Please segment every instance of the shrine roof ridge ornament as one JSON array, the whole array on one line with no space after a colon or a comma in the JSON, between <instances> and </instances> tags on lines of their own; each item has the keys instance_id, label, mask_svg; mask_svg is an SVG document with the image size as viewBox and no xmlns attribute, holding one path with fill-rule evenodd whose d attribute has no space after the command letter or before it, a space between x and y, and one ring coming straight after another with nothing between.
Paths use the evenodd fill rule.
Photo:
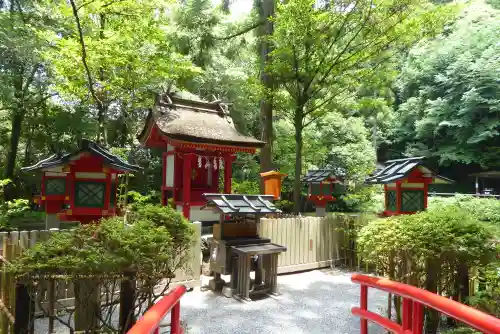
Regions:
<instances>
[{"instance_id":1,"label":"shrine roof ridge ornament","mask_svg":"<svg viewBox=\"0 0 500 334\"><path fill-rule=\"evenodd\" d=\"M302 178L302 182L309 183L319 183L324 181L330 178L337 180L333 183L342 183L338 178L338 176L334 173L337 172L333 169L318 169L316 170L309 170L306 175Z\"/></svg>"},{"instance_id":2,"label":"shrine roof ridge ornament","mask_svg":"<svg viewBox=\"0 0 500 334\"><path fill-rule=\"evenodd\" d=\"M273 195L259 195L229 194L205 193L203 195L208 202L201 208L204 209L208 208L219 211L220 213L227 214L238 214L243 215L248 214L263 215L273 213L282 213L271 201L275 199Z\"/></svg>"},{"instance_id":3,"label":"shrine roof ridge ornament","mask_svg":"<svg viewBox=\"0 0 500 334\"><path fill-rule=\"evenodd\" d=\"M136 172L142 169L140 166L134 165L127 162L118 156L113 154L101 146L94 142L87 139L83 139L80 149L72 153L60 154L55 154L34 164L34 165L21 168L21 172L26 172L55 167L68 164L73 158L85 152L89 152L103 158L104 163L118 170L125 172Z\"/></svg>"},{"instance_id":4,"label":"shrine roof ridge ornament","mask_svg":"<svg viewBox=\"0 0 500 334\"><path fill-rule=\"evenodd\" d=\"M416 168L420 168L425 177L429 177L433 179L433 183L454 183L454 181L445 177L439 175L429 168L423 165L423 161L426 157L412 157L408 158L395 159L386 161L383 168L375 173L376 174L366 179L366 183L373 184L385 184L395 182L405 178Z\"/></svg>"},{"instance_id":5,"label":"shrine roof ridge ornament","mask_svg":"<svg viewBox=\"0 0 500 334\"><path fill-rule=\"evenodd\" d=\"M212 144L226 146L234 146L252 148L262 148L266 143L241 133L237 130L230 115L227 105L218 100L213 102L204 101L200 99L188 99L184 97L179 97L179 94L171 93L158 97L154 106L147 116L145 125L138 138L142 145L146 145L155 127L159 130L160 134L173 140L205 144Z\"/></svg>"}]
</instances>

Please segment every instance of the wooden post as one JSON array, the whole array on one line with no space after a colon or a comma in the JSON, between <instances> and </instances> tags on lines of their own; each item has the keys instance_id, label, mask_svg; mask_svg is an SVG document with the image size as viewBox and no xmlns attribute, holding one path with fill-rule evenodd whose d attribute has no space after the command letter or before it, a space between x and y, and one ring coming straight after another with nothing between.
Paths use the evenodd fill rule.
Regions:
<instances>
[{"instance_id":1,"label":"wooden post","mask_svg":"<svg viewBox=\"0 0 500 334\"><path fill-rule=\"evenodd\" d=\"M162 178L161 195L162 205L166 206L168 204L168 200L165 195L166 179L167 159L167 152L163 152L162 157Z\"/></svg>"},{"instance_id":2,"label":"wooden post","mask_svg":"<svg viewBox=\"0 0 500 334\"><path fill-rule=\"evenodd\" d=\"M402 206L402 200L401 185L400 181L397 181L396 186L396 212L397 214L401 214L402 209L401 204Z\"/></svg>"},{"instance_id":3,"label":"wooden post","mask_svg":"<svg viewBox=\"0 0 500 334\"><path fill-rule=\"evenodd\" d=\"M9 301L9 293L11 289L9 285L9 274L4 270L2 270L1 276L0 296L3 303L7 308L10 306ZM11 246L7 233L3 234L2 246L2 250L3 256L7 261L11 261L11 250L10 252ZM1 322L0 333L9 333L9 319L5 312L0 311L0 318ZM2 269L5 267L5 263L2 264Z\"/></svg>"},{"instance_id":4,"label":"wooden post","mask_svg":"<svg viewBox=\"0 0 500 334\"><path fill-rule=\"evenodd\" d=\"M50 278L48 280L49 283L48 288L48 306L49 322L48 329L49 333L53 333L54 329L55 311L56 295L55 291L55 287L56 279Z\"/></svg>"},{"instance_id":5,"label":"wooden post","mask_svg":"<svg viewBox=\"0 0 500 334\"><path fill-rule=\"evenodd\" d=\"M425 290L435 293L437 293L439 280L439 274L440 264L439 260L428 258L426 261L426 269L427 275L425 283ZM426 309L426 313L425 320L426 318L425 331L426 334L433 334L437 333L438 328L439 324L439 314L436 310L432 309Z\"/></svg>"},{"instance_id":6,"label":"wooden post","mask_svg":"<svg viewBox=\"0 0 500 334\"><path fill-rule=\"evenodd\" d=\"M121 282L120 289L120 306L119 327L121 332L124 333L128 332L135 323L136 321L134 313L134 307L136 286L135 273L131 272L126 272Z\"/></svg>"},{"instance_id":7,"label":"wooden post","mask_svg":"<svg viewBox=\"0 0 500 334\"><path fill-rule=\"evenodd\" d=\"M75 324L75 331L79 331L93 333L98 327L99 322L98 318L100 311L100 292L98 280L88 279L79 279L74 282L75 296L75 312L74 316Z\"/></svg>"},{"instance_id":8,"label":"wooden post","mask_svg":"<svg viewBox=\"0 0 500 334\"><path fill-rule=\"evenodd\" d=\"M232 181L232 167L233 157L228 155L224 157L224 193L226 194L230 194L232 190L231 179Z\"/></svg>"},{"instance_id":9,"label":"wooden post","mask_svg":"<svg viewBox=\"0 0 500 334\"><path fill-rule=\"evenodd\" d=\"M29 292L29 288L27 285L18 283L16 286L15 319L14 326L14 334L21 334L34 333L34 320L35 306L34 299L31 298Z\"/></svg>"},{"instance_id":10,"label":"wooden post","mask_svg":"<svg viewBox=\"0 0 500 334\"><path fill-rule=\"evenodd\" d=\"M184 154L183 159L183 196L182 200L183 206L183 214L187 220L190 218L190 204L191 184L191 180L192 166L191 164L193 156L192 154Z\"/></svg>"}]
</instances>

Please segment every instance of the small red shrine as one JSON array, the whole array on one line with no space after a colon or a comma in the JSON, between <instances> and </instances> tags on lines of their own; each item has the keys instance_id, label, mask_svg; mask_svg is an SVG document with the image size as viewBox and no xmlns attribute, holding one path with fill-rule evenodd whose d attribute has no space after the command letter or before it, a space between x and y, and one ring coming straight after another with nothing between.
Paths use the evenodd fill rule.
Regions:
<instances>
[{"instance_id":1,"label":"small red shrine","mask_svg":"<svg viewBox=\"0 0 500 334\"><path fill-rule=\"evenodd\" d=\"M326 213L326 206L328 203L337 200L333 197L334 185L337 183L342 183L334 174L334 170L322 169L316 170L309 170L303 178L301 182L308 183L308 199L315 204L316 210L316 214L319 216L324 216Z\"/></svg>"},{"instance_id":2,"label":"small red shrine","mask_svg":"<svg viewBox=\"0 0 500 334\"><path fill-rule=\"evenodd\" d=\"M117 214L118 174L139 171L140 167L130 164L93 142L83 139L80 150L63 155L54 155L31 166L22 168L23 172L42 171L42 177L40 201L47 214L47 227L57 227L59 221L77 221L86 223Z\"/></svg>"},{"instance_id":3,"label":"small red shrine","mask_svg":"<svg viewBox=\"0 0 500 334\"><path fill-rule=\"evenodd\" d=\"M164 150L163 157L162 182L161 190L163 206L167 204L170 199L178 211L182 211L184 216L193 221L219 221L219 215L200 209L206 202L203 193L219 193L219 177L223 174L223 186L222 193L231 194L232 166L238 152L255 153L257 148L263 147L264 142L242 134L238 132L229 113L227 105L218 101L213 102L203 101L193 95L185 96L186 93L171 93L158 97L154 107L147 117L144 128L138 137L141 144L149 148L158 148Z\"/></svg>"},{"instance_id":4,"label":"small red shrine","mask_svg":"<svg viewBox=\"0 0 500 334\"><path fill-rule=\"evenodd\" d=\"M390 216L402 214L411 214L427 209L428 193L429 184L447 184L455 182L437 174L423 164L424 157L415 157L410 158L391 160L387 161L382 169L366 180L369 184L383 184L385 195L385 209L382 216Z\"/></svg>"}]
</instances>

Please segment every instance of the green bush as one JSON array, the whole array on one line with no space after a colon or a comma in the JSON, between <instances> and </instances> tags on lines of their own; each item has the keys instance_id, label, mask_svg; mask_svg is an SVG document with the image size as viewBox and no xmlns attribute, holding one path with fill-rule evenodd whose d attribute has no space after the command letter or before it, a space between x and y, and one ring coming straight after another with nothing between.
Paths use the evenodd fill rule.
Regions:
<instances>
[{"instance_id":1,"label":"green bush","mask_svg":"<svg viewBox=\"0 0 500 334\"><path fill-rule=\"evenodd\" d=\"M414 259L416 263L428 258L454 260L458 258L474 265L490 261L495 254L494 236L490 228L483 224L472 215L461 208L456 206L445 206L441 205L420 213L409 215L402 215L373 221L360 230L358 241L359 249L366 261L377 262L384 267L388 266L387 260L395 253L405 253Z\"/></svg>"},{"instance_id":2,"label":"green bush","mask_svg":"<svg viewBox=\"0 0 500 334\"><path fill-rule=\"evenodd\" d=\"M232 193L239 194L260 194L260 187L259 182L255 181L250 181L246 180L239 182L233 179L232 184Z\"/></svg>"},{"instance_id":3,"label":"green bush","mask_svg":"<svg viewBox=\"0 0 500 334\"><path fill-rule=\"evenodd\" d=\"M136 204L140 205L149 204L160 204L161 200L161 196L160 192L154 191L150 191L147 195L143 195L140 193L136 191L128 191L127 194L127 202L130 204Z\"/></svg>"},{"instance_id":4,"label":"green bush","mask_svg":"<svg viewBox=\"0 0 500 334\"><path fill-rule=\"evenodd\" d=\"M104 274L108 275L121 274L126 271L136 272L138 276L162 277L169 277L184 261L185 255L192 244L192 229L184 228L184 234L180 235L180 229L171 229L154 223L146 217L141 217L129 225L124 224L123 219L116 217L102 220L98 223L83 225L74 230L52 234L47 241L38 243L13 262L11 269L19 275L26 274L54 274L77 275ZM171 235L171 230L178 234Z\"/></svg>"},{"instance_id":5,"label":"green bush","mask_svg":"<svg viewBox=\"0 0 500 334\"><path fill-rule=\"evenodd\" d=\"M467 195L459 195L451 197L431 197L429 200L429 209L437 207L453 205L462 209L479 220L490 224L500 229L500 200L492 198L479 198Z\"/></svg>"},{"instance_id":6,"label":"green bush","mask_svg":"<svg viewBox=\"0 0 500 334\"><path fill-rule=\"evenodd\" d=\"M29 230L34 228L41 228L45 227L44 221L45 213L38 211L33 211L28 200L24 199L15 199L15 200L6 202L0 206L0 230L9 231L18 229L22 230L24 229Z\"/></svg>"},{"instance_id":7,"label":"green bush","mask_svg":"<svg viewBox=\"0 0 500 334\"><path fill-rule=\"evenodd\" d=\"M175 243L181 244L190 241L188 240L193 233L192 224L179 212L169 206L146 204L141 204L137 203L132 205L132 209L128 218L129 222L147 221L159 227L164 227L172 237Z\"/></svg>"},{"instance_id":8,"label":"green bush","mask_svg":"<svg viewBox=\"0 0 500 334\"><path fill-rule=\"evenodd\" d=\"M279 200L275 202L275 206L279 209L284 213L292 213L293 211L293 202L286 200Z\"/></svg>"}]
</instances>

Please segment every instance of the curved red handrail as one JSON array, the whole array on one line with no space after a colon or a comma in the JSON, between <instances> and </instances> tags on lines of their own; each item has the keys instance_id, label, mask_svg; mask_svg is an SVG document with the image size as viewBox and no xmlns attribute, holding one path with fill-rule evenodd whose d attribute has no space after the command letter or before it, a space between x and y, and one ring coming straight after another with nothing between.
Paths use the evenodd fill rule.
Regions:
<instances>
[{"instance_id":1,"label":"curved red handrail","mask_svg":"<svg viewBox=\"0 0 500 334\"><path fill-rule=\"evenodd\" d=\"M186 286L178 286L172 290L169 294L163 297L145 313L127 333L128 334L148 334L158 330L160 323L167 314L172 310L171 319L171 333L179 334L183 333L180 327L180 299L186 291Z\"/></svg>"},{"instance_id":2,"label":"curved red handrail","mask_svg":"<svg viewBox=\"0 0 500 334\"><path fill-rule=\"evenodd\" d=\"M383 278L369 276L358 274L353 274L351 280L355 283L392 293L417 302L447 315L485 333L497 334L500 333L500 319L494 317L470 307L452 300L435 294L428 291L405 284L396 282ZM365 307L353 309L353 313L364 318L377 323L383 326L388 324L383 323L379 323L378 318L374 318L367 314Z\"/></svg>"}]
</instances>

